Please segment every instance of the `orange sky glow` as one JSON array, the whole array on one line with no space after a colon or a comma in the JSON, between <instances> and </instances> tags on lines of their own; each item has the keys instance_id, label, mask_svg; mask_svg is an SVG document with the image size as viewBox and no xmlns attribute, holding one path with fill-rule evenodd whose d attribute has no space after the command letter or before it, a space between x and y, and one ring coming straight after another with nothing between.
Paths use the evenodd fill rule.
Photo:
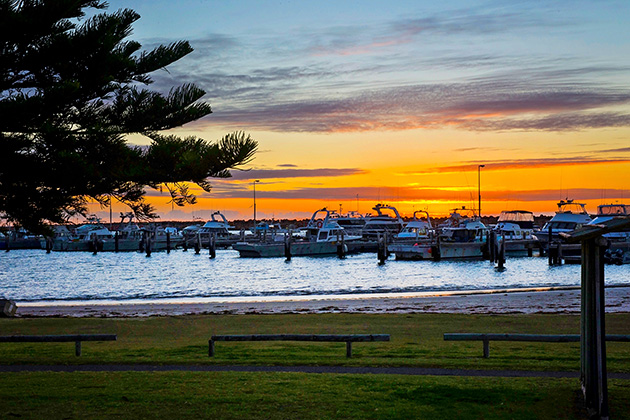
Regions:
<instances>
[{"instance_id":1,"label":"orange sky glow","mask_svg":"<svg viewBox=\"0 0 630 420\"><path fill-rule=\"evenodd\" d=\"M497 215L503 210L525 210L552 215L560 198L586 202L588 211L595 213L599 204L630 201L630 45L623 16L630 12L630 4L615 2L580 2L559 12L553 4L534 2L380 2L368 0L359 4L324 0L316 3L258 2L135 1L111 0L109 8L131 7L141 15L132 35L147 48L181 39L189 40L195 51L164 71L154 73L152 88L165 91L182 83L194 83L206 91L214 113L169 133L214 141L233 131L244 131L260 143L255 159L228 179L213 179L210 194L199 190L197 205L173 208L165 194L147 190L147 200L157 208L161 220L203 220L218 209L230 219L253 219L254 180L256 184L257 218L305 218L321 207L368 213L376 203L391 203L406 217L421 209L440 217L456 206L477 207L479 185L482 197L482 213ZM93 208L104 219L110 218L108 209ZM113 204L114 218L126 208ZM130 139L131 144L148 144L147 140Z\"/></svg>"}]
</instances>

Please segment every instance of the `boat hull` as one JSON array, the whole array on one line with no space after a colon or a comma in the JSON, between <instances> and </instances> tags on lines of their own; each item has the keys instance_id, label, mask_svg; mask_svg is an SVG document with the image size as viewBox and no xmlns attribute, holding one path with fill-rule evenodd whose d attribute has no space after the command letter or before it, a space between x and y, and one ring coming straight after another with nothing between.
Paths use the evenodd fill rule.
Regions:
<instances>
[{"instance_id":1,"label":"boat hull","mask_svg":"<svg viewBox=\"0 0 630 420\"><path fill-rule=\"evenodd\" d=\"M393 244L388 247L388 252L395 254L396 260L429 260L452 259L481 259L484 255L483 249L486 243L480 242L456 242L452 243L430 244Z\"/></svg>"},{"instance_id":2,"label":"boat hull","mask_svg":"<svg viewBox=\"0 0 630 420\"><path fill-rule=\"evenodd\" d=\"M244 243L238 242L231 247L239 252L240 257L260 258L283 257L287 256L287 251L284 243ZM290 256L303 256L332 255L337 254L339 250L336 242L296 242L290 244Z\"/></svg>"}]
</instances>

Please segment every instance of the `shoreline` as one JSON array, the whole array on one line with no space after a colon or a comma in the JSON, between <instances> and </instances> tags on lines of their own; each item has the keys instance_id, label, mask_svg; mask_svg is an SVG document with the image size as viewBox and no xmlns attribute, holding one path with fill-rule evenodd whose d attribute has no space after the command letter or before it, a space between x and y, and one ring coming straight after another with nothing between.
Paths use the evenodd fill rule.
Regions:
<instances>
[{"instance_id":1,"label":"shoreline","mask_svg":"<svg viewBox=\"0 0 630 420\"><path fill-rule=\"evenodd\" d=\"M18 302L17 317L128 317L173 316L211 314L274 314L321 313L442 313L465 314L523 314L546 313L580 313L580 288L576 286L540 288L483 290L462 292L422 292L397 295L352 295L334 296L247 297L196 299L171 299L167 301L94 301L72 302ZM630 285L625 285L606 286L606 313L630 313Z\"/></svg>"}]
</instances>

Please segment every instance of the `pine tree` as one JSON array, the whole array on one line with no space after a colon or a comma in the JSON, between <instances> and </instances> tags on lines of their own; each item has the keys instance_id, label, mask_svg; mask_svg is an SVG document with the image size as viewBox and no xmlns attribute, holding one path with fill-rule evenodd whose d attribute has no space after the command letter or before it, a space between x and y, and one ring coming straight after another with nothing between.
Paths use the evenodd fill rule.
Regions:
<instances>
[{"instance_id":1,"label":"pine tree","mask_svg":"<svg viewBox=\"0 0 630 420\"><path fill-rule=\"evenodd\" d=\"M167 188L175 205L195 203L196 198L188 189L190 182L210 192L209 177L230 177L229 171L252 160L258 143L242 132L230 133L216 143L193 137L185 138L161 135L160 131L180 126L212 113L210 105L200 100L205 92L190 83L173 88L166 95L150 90L150 73L163 68L190 53L192 49L188 42L182 41L160 46L150 51L142 51L139 43L127 39L139 14L127 9L106 14L107 3L97 0L0 0L0 216L34 232L45 232L47 223L60 223L77 214L86 215L89 202L94 200L106 206L112 199L125 204L141 219L155 217L154 209L144 200L145 188ZM125 139L127 134L141 134L151 139L151 146L144 148L130 147ZM95 10L94 16L85 19L86 10Z\"/></svg>"}]
</instances>

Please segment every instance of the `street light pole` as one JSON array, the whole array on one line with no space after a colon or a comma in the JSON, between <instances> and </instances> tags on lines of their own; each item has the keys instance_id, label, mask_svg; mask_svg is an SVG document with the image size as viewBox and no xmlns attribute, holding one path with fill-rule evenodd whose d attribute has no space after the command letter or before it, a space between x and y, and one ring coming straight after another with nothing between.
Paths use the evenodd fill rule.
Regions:
<instances>
[{"instance_id":1,"label":"street light pole","mask_svg":"<svg viewBox=\"0 0 630 420\"><path fill-rule=\"evenodd\" d=\"M254 180L253 183L253 210L254 226L256 226L256 186L255 188L256 183L261 182L258 180Z\"/></svg>"},{"instance_id":2,"label":"street light pole","mask_svg":"<svg viewBox=\"0 0 630 420\"><path fill-rule=\"evenodd\" d=\"M485 165L478 165L478 212L480 220L481 218L481 198L480 179L480 172L481 168L485 167Z\"/></svg>"}]
</instances>

